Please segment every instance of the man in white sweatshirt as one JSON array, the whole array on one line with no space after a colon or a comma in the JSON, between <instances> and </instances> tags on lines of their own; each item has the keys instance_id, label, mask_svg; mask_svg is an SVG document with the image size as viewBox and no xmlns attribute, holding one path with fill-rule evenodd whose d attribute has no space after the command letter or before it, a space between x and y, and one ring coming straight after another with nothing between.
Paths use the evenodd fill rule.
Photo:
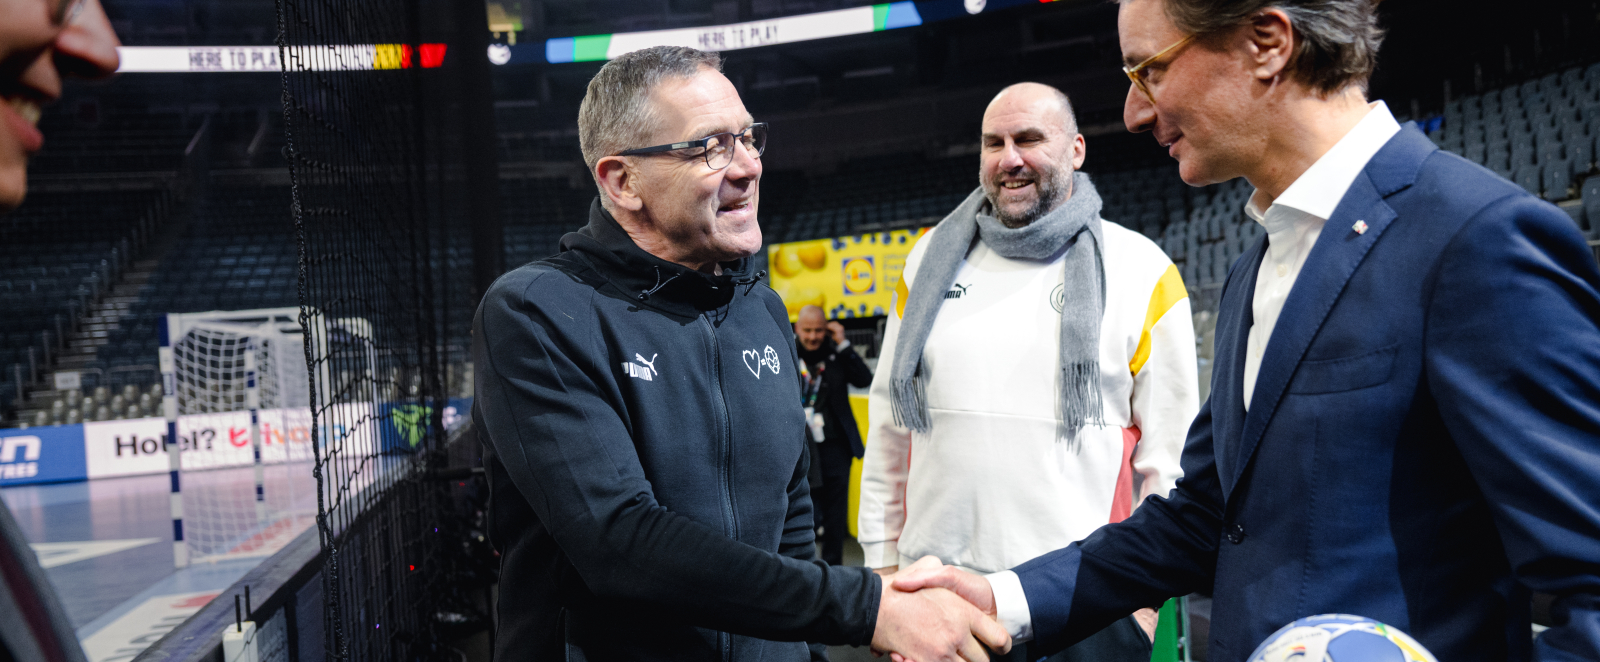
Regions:
<instances>
[{"instance_id":1,"label":"man in white sweatshirt","mask_svg":"<svg viewBox=\"0 0 1600 662\"><path fill-rule=\"evenodd\" d=\"M1101 200L1081 167L1087 153L1067 96L1049 85L1022 83L1006 88L990 103L983 119L980 188L920 241L908 258L888 322L883 353L872 386L858 525L866 565L888 572L925 555L979 573L997 572L1085 537L1101 525L1125 519L1144 496L1168 493L1182 473L1178 462L1186 432L1198 409L1195 343L1186 288L1170 259L1149 239L1100 218ZM1147 609L1064 651L1014 649L1007 659L1118 662L1150 659L1154 614Z\"/></svg>"}]
</instances>

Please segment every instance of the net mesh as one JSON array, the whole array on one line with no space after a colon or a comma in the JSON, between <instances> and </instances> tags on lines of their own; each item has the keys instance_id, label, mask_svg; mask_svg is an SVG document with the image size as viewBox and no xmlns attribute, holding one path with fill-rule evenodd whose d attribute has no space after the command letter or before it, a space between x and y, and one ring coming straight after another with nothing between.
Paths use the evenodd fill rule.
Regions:
<instances>
[{"instance_id":1,"label":"net mesh","mask_svg":"<svg viewBox=\"0 0 1600 662\"><path fill-rule=\"evenodd\" d=\"M440 355L441 277L436 246L444 245L437 162L424 163L426 134L419 48L385 47L385 56L410 66L372 71L348 71L349 49L316 48L328 44L419 44L419 4L389 0L277 0L286 144L293 194L292 211L299 253L300 322L307 330L304 357L311 380L309 407L317 489L317 525L324 552L322 571L324 635L329 659L413 659L439 656L441 604L453 591L444 572L443 511L447 491L428 471L443 464L445 395Z\"/></svg>"},{"instance_id":2,"label":"net mesh","mask_svg":"<svg viewBox=\"0 0 1600 662\"><path fill-rule=\"evenodd\" d=\"M310 416L306 403L309 386L304 358L304 336L296 320L298 309L171 315L168 327L174 330L173 368L178 397L179 435L188 441L182 459L185 541L191 563L270 556L315 522L317 485L311 471ZM256 427L253 431L249 411L249 374L252 368L257 373L258 407ZM261 464L258 478L253 438L260 436ZM259 481L262 494L258 500L256 490Z\"/></svg>"}]
</instances>

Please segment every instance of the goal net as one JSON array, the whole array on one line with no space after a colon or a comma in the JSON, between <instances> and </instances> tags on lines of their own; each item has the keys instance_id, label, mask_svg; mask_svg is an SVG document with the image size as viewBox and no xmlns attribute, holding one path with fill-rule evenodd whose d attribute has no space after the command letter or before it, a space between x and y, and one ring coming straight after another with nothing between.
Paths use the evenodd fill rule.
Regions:
<instances>
[{"instance_id":1,"label":"goal net","mask_svg":"<svg viewBox=\"0 0 1600 662\"><path fill-rule=\"evenodd\" d=\"M317 504L311 438L305 331L299 322L300 308L173 314L167 315L162 361L168 428L177 430L178 452L169 454L173 474L176 565L271 555L315 523Z\"/></svg>"}]
</instances>

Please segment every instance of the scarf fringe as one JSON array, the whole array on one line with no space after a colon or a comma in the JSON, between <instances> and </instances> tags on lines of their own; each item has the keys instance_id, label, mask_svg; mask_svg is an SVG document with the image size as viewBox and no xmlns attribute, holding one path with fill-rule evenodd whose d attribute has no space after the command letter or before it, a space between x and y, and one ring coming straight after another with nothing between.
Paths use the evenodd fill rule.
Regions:
<instances>
[{"instance_id":1,"label":"scarf fringe","mask_svg":"<svg viewBox=\"0 0 1600 662\"><path fill-rule=\"evenodd\" d=\"M908 428L918 433L925 434L932 428L926 396L926 380L920 365L911 379L892 379L892 392L895 396L891 398L893 420L897 426Z\"/></svg>"},{"instance_id":2,"label":"scarf fringe","mask_svg":"<svg viewBox=\"0 0 1600 662\"><path fill-rule=\"evenodd\" d=\"M1103 397L1099 386L1100 370L1097 360L1068 365L1062 367L1061 435L1076 453L1081 449L1079 432L1087 425L1104 426Z\"/></svg>"}]
</instances>

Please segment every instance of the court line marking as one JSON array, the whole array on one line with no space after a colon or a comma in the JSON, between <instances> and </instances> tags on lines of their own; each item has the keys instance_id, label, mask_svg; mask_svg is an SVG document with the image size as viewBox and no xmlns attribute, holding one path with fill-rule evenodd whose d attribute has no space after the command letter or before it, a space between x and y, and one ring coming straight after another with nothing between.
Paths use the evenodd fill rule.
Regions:
<instances>
[{"instance_id":1,"label":"court line marking","mask_svg":"<svg viewBox=\"0 0 1600 662\"><path fill-rule=\"evenodd\" d=\"M47 569L160 542L162 538L140 538L132 539L34 543L30 544L42 567Z\"/></svg>"}]
</instances>

